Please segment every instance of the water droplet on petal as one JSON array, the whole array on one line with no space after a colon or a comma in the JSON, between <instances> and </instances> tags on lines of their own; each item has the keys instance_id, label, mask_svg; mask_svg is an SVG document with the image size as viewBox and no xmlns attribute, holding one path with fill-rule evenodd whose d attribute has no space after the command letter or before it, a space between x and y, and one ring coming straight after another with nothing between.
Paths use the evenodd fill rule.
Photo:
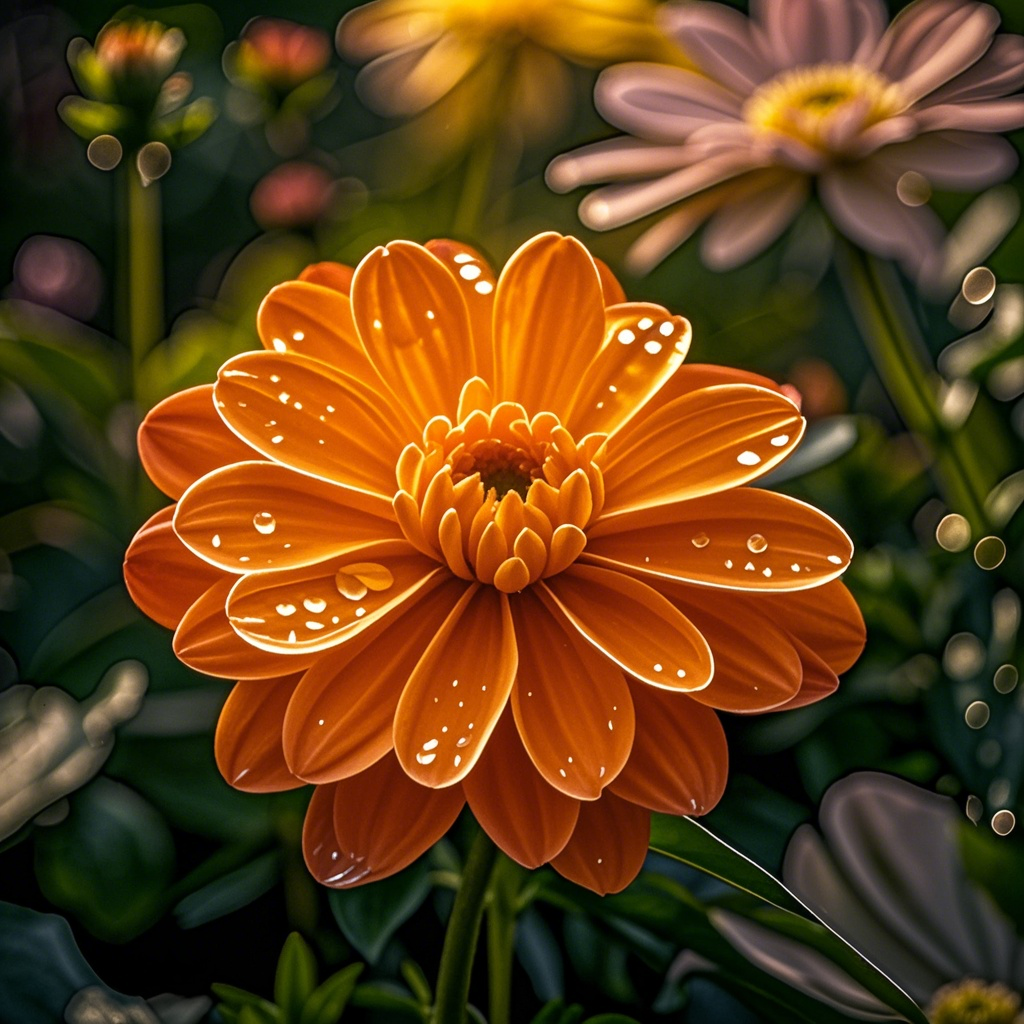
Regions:
<instances>
[{"instance_id":1,"label":"water droplet on petal","mask_svg":"<svg viewBox=\"0 0 1024 1024\"><path fill-rule=\"evenodd\" d=\"M253 518L253 524L255 528L260 534L267 535L272 534L276 528L276 521L273 515L268 512L259 512Z\"/></svg>"},{"instance_id":2,"label":"water droplet on petal","mask_svg":"<svg viewBox=\"0 0 1024 1024\"><path fill-rule=\"evenodd\" d=\"M435 760L437 755L434 753L425 754L417 751L416 758L417 762L423 765L428 765Z\"/></svg>"},{"instance_id":3,"label":"water droplet on petal","mask_svg":"<svg viewBox=\"0 0 1024 1024\"><path fill-rule=\"evenodd\" d=\"M692 537L692 543L694 547L700 549L706 547L708 544L710 539L705 532L701 532Z\"/></svg>"},{"instance_id":4,"label":"water droplet on petal","mask_svg":"<svg viewBox=\"0 0 1024 1024\"><path fill-rule=\"evenodd\" d=\"M759 554L764 552L768 546L766 538L760 534L752 534L746 542L748 550L752 553Z\"/></svg>"},{"instance_id":5,"label":"water droplet on petal","mask_svg":"<svg viewBox=\"0 0 1024 1024\"><path fill-rule=\"evenodd\" d=\"M770 444L775 447L783 447L789 442L790 438L788 434L780 434L770 439Z\"/></svg>"},{"instance_id":6,"label":"water droplet on petal","mask_svg":"<svg viewBox=\"0 0 1024 1024\"><path fill-rule=\"evenodd\" d=\"M219 535L215 534L212 538L212 546L215 548L220 548L221 544L221 539Z\"/></svg>"},{"instance_id":7,"label":"water droplet on petal","mask_svg":"<svg viewBox=\"0 0 1024 1024\"><path fill-rule=\"evenodd\" d=\"M276 605L276 609L277 613L285 617L293 615L296 611L296 606L293 604L284 603Z\"/></svg>"},{"instance_id":8,"label":"water droplet on petal","mask_svg":"<svg viewBox=\"0 0 1024 1024\"><path fill-rule=\"evenodd\" d=\"M756 466L763 460L757 453L747 450L740 453L737 457L736 461L740 464L746 466Z\"/></svg>"},{"instance_id":9,"label":"water droplet on petal","mask_svg":"<svg viewBox=\"0 0 1024 1024\"><path fill-rule=\"evenodd\" d=\"M436 737L422 744L423 751L430 751L436 748L439 742Z\"/></svg>"},{"instance_id":10,"label":"water droplet on petal","mask_svg":"<svg viewBox=\"0 0 1024 1024\"><path fill-rule=\"evenodd\" d=\"M317 599L306 598L303 602L303 606L308 611L317 614L323 612L327 606L326 600L317 598Z\"/></svg>"}]
</instances>

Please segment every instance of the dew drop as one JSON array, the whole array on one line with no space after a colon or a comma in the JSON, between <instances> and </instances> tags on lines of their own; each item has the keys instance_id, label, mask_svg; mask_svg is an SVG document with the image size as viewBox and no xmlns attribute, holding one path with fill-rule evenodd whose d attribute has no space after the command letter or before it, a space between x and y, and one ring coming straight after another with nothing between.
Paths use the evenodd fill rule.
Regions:
<instances>
[{"instance_id":1,"label":"dew drop","mask_svg":"<svg viewBox=\"0 0 1024 1024\"><path fill-rule=\"evenodd\" d=\"M278 338L274 338L272 342L275 351L279 352L283 352L287 351L287 345L283 340Z\"/></svg>"},{"instance_id":2,"label":"dew drop","mask_svg":"<svg viewBox=\"0 0 1024 1024\"><path fill-rule=\"evenodd\" d=\"M287 603L277 604L276 609L277 613L285 617L293 615L297 610L295 605Z\"/></svg>"},{"instance_id":3,"label":"dew drop","mask_svg":"<svg viewBox=\"0 0 1024 1024\"><path fill-rule=\"evenodd\" d=\"M457 747L462 748L466 746L469 742L469 737L460 737L456 744Z\"/></svg>"},{"instance_id":4,"label":"dew drop","mask_svg":"<svg viewBox=\"0 0 1024 1024\"><path fill-rule=\"evenodd\" d=\"M701 532L692 537L692 543L695 548L701 549L707 546L710 539L705 532Z\"/></svg>"},{"instance_id":5,"label":"dew drop","mask_svg":"<svg viewBox=\"0 0 1024 1024\"><path fill-rule=\"evenodd\" d=\"M303 332L298 330L294 331L292 336L294 341L299 342L303 341L305 336Z\"/></svg>"},{"instance_id":6,"label":"dew drop","mask_svg":"<svg viewBox=\"0 0 1024 1024\"><path fill-rule=\"evenodd\" d=\"M787 434L780 434L770 439L770 444L775 447L784 447L789 441L791 437Z\"/></svg>"},{"instance_id":7,"label":"dew drop","mask_svg":"<svg viewBox=\"0 0 1024 1024\"><path fill-rule=\"evenodd\" d=\"M987 703L983 701L974 701L968 707L965 712L965 722L971 728L976 730L984 727L988 722L990 718L990 709Z\"/></svg>"},{"instance_id":8,"label":"dew drop","mask_svg":"<svg viewBox=\"0 0 1024 1024\"><path fill-rule=\"evenodd\" d=\"M626 327L618 332L617 338L619 342L625 345L631 344L636 338L635 333Z\"/></svg>"},{"instance_id":9,"label":"dew drop","mask_svg":"<svg viewBox=\"0 0 1024 1024\"><path fill-rule=\"evenodd\" d=\"M748 550L752 553L758 554L762 553L767 549L768 545L766 538L760 534L753 534L748 539L746 543Z\"/></svg>"},{"instance_id":10,"label":"dew drop","mask_svg":"<svg viewBox=\"0 0 1024 1024\"><path fill-rule=\"evenodd\" d=\"M644 348L647 353L653 355L660 353L663 347L661 342L652 339L644 343Z\"/></svg>"},{"instance_id":11,"label":"dew drop","mask_svg":"<svg viewBox=\"0 0 1024 1024\"><path fill-rule=\"evenodd\" d=\"M674 332L675 328L671 321L664 321L659 327L659 332L662 336L667 337L671 336Z\"/></svg>"},{"instance_id":12,"label":"dew drop","mask_svg":"<svg viewBox=\"0 0 1024 1024\"><path fill-rule=\"evenodd\" d=\"M746 466L756 466L762 461L761 457L756 453L746 449L737 456L736 461L740 464Z\"/></svg>"},{"instance_id":13,"label":"dew drop","mask_svg":"<svg viewBox=\"0 0 1024 1024\"><path fill-rule=\"evenodd\" d=\"M727 559L724 564L727 569L729 569L733 568L733 562L731 559Z\"/></svg>"},{"instance_id":14,"label":"dew drop","mask_svg":"<svg viewBox=\"0 0 1024 1024\"><path fill-rule=\"evenodd\" d=\"M211 544L215 549L221 547L221 539L219 535L215 534L212 538Z\"/></svg>"},{"instance_id":15,"label":"dew drop","mask_svg":"<svg viewBox=\"0 0 1024 1024\"><path fill-rule=\"evenodd\" d=\"M317 631L321 630L325 628L324 623L312 620L310 620L305 622L306 628L312 631Z\"/></svg>"},{"instance_id":16,"label":"dew drop","mask_svg":"<svg viewBox=\"0 0 1024 1024\"><path fill-rule=\"evenodd\" d=\"M842 565L843 559L839 556L834 554L827 556L827 561L833 564L838 565Z\"/></svg>"},{"instance_id":17,"label":"dew drop","mask_svg":"<svg viewBox=\"0 0 1024 1024\"><path fill-rule=\"evenodd\" d=\"M483 280L475 282L474 289L478 294L485 295L489 294L494 290L494 286L491 282Z\"/></svg>"},{"instance_id":18,"label":"dew drop","mask_svg":"<svg viewBox=\"0 0 1024 1024\"><path fill-rule=\"evenodd\" d=\"M998 536L986 536L977 543L974 550L974 560L980 568L990 571L1001 565L1006 556L1006 545Z\"/></svg>"},{"instance_id":19,"label":"dew drop","mask_svg":"<svg viewBox=\"0 0 1024 1024\"><path fill-rule=\"evenodd\" d=\"M1012 831L1015 826L1015 816L1013 812L1005 809L996 812L991 821L991 827L996 834L1002 836L1008 835Z\"/></svg>"},{"instance_id":20,"label":"dew drop","mask_svg":"<svg viewBox=\"0 0 1024 1024\"><path fill-rule=\"evenodd\" d=\"M457 254L453 257L454 263L461 264L473 262L474 258L472 254L466 252L462 252Z\"/></svg>"},{"instance_id":21,"label":"dew drop","mask_svg":"<svg viewBox=\"0 0 1024 1024\"><path fill-rule=\"evenodd\" d=\"M682 669L678 669L676 673L677 677L681 679L686 677L686 671Z\"/></svg>"},{"instance_id":22,"label":"dew drop","mask_svg":"<svg viewBox=\"0 0 1024 1024\"><path fill-rule=\"evenodd\" d=\"M663 666L659 663L655 663L653 666L653 671L657 672L661 672L663 670Z\"/></svg>"},{"instance_id":23,"label":"dew drop","mask_svg":"<svg viewBox=\"0 0 1024 1024\"><path fill-rule=\"evenodd\" d=\"M454 758L454 767L458 768L460 766L462 759L461 755L456 754Z\"/></svg>"},{"instance_id":24,"label":"dew drop","mask_svg":"<svg viewBox=\"0 0 1024 1024\"><path fill-rule=\"evenodd\" d=\"M253 524L255 528L260 534L267 535L272 534L276 528L276 521L273 515L268 512L260 512L253 516Z\"/></svg>"},{"instance_id":25,"label":"dew drop","mask_svg":"<svg viewBox=\"0 0 1024 1024\"><path fill-rule=\"evenodd\" d=\"M999 693L1004 694L1010 693L1016 686L1018 682L1018 670L1012 664L1003 664L994 672L993 683L994 687Z\"/></svg>"},{"instance_id":26,"label":"dew drop","mask_svg":"<svg viewBox=\"0 0 1024 1024\"><path fill-rule=\"evenodd\" d=\"M476 265L470 265L468 264L461 267L459 273L464 280L471 281L475 280L481 276L482 271L480 267Z\"/></svg>"},{"instance_id":27,"label":"dew drop","mask_svg":"<svg viewBox=\"0 0 1024 1024\"><path fill-rule=\"evenodd\" d=\"M754 571L755 567L753 563L748 561L744 567L745 571Z\"/></svg>"},{"instance_id":28,"label":"dew drop","mask_svg":"<svg viewBox=\"0 0 1024 1024\"><path fill-rule=\"evenodd\" d=\"M365 584L356 578L341 570L339 570L336 575L335 583L338 590L341 595L346 598L353 601L359 601L367 595L368 589Z\"/></svg>"},{"instance_id":29,"label":"dew drop","mask_svg":"<svg viewBox=\"0 0 1024 1024\"><path fill-rule=\"evenodd\" d=\"M324 611L327 606L326 600L319 598L307 598L303 600L303 607L311 613L318 614Z\"/></svg>"},{"instance_id":30,"label":"dew drop","mask_svg":"<svg viewBox=\"0 0 1024 1024\"><path fill-rule=\"evenodd\" d=\"M651 318L647 317L643 317L638 321L637 326L640 330L647 330L652 327L654 322Z\"/></svg>"},{"instance_id":31,"label":"dew drop","mask_svg":"<svg viewBox=\"0 0 1024 1024\"><path fill-rule=\"evenodd\" d=\"M439 742L437 738L433 738L422 745L422 749L425 751L430 751L434 749L438 746Z\"/></svg>"},{"instance_id":32,"label":"dew drop","mask_svg":"<svg viewBox=\"0 0 1024 1024\"><path fill-rule=\"evenodd\" d=\"M434 761L437 755L434 753L425 754L421 752L417 752L416 757L417 762L423 765L428 765Z\"/></svg>"},{"instance_id":33,"label":"dew drop","mask_svg":"<svg viewBox=\"0 0 1024 1024\"><path fill-rule=\"evenodd\" d=\"M283 435L277 434L270 439L273 444L280 444L283 440Z\"/></svg>"},{"instance_id":34,"label":"dew drop","mask_svg":"<svg viewBox=\"0 0 1024 1024\"><path fill-rule=\"evenodd\" d=\"M766 568L762 570L763 577L769 578L772 576L772 572L771 568Z\"/></svg>"}]
</instances>

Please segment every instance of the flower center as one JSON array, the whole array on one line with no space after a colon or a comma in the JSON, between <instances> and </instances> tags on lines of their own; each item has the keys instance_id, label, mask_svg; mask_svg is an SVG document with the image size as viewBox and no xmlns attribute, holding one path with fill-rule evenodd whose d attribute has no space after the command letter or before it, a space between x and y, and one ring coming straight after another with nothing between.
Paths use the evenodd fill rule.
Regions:
<instances>
[{"instance_id":1,"label":"flower center","mask_svg":"<svg viewBox=\"0 0 1024 1024\"><path fill-rule=\"evenodd\" d=\"M926 1010L927 1018L934 1024L1020 1024L1024 1018L1020 1015L1021 997L1004 985L997 983L986 983L976 979L965 979L945 986L936 991Z\"/></svg>"},{"instance_id":2,"label":"flower center","mask_svg":"<svg viewBox=\"0 0 1024 1024\"><path fill-rule=\"evenodd\" d=\"M490 388L476 377L464 386L455 425L446 417L434 417L424 429L422 444L411 444L402 452L396 470L398 489L394 502L397 518L408 540L422 551L447 565L456 576L494 586L509 594L571 566L586 545L585 527L600 513L604 497L603 475L594 458L607 436L593 433L577 443L552 412L541 412L530 418L522 406L508 401L493 406Z\"/></svg>"},{"instance_id":3,"label":"flower center","mask_svg":"<svg viewBox=\"0 0 1024 1024\"><path fill-rule=\"evenodd\" d=\"M896 114L904 105L898 88L882 75L856 64L833 63L801 67L784 72L759 87L745 104L744 115L748 123L760 130L787 134L819 149L834 150L839 142L835 132L838 115L854 114L858 128L862 129Z\"/></svg>"}]
</instances>

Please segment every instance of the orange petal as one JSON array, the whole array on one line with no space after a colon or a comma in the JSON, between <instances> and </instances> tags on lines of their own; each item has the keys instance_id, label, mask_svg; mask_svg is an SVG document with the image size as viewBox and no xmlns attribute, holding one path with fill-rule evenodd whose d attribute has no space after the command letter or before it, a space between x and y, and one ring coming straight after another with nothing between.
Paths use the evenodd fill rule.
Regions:
<instances>
[{"instance_id":1,"label":"orange petal","mask_svg":"<svg viewBox=\"0 0 1024 1024\"><path fill-rule=\"evenodd\" d=\"M163 492L176 499L197 479L215 468L254 457L254 451L227 428L216 412L212 385L203 385L177 393L162 401L147 414L139 430L138 443L140 459L148 476Z\"/></svg>"},{"instance_id":2,"label":"orange petal","mask_svg":"<svg viewBox=\"0 0 1024 1024\"><path fill-rule=\"evenodd\" d=\"M309 565L379 539L398 539L402 536L394 520L390 501L314 478L275 463L253 461L234 464L212 472L195 483L179 501L173 527L182 541L205 561L234 573Z\"/></svg>"},{"instance_id":3,"label":"orange petal","mask_svg":"<svg viewBox=\"0 0 1024 1024\"><path fill-rule=\"evenodd\" d=\"M659 587L702 633L711 648L715 663L715 674L709 686L692 694L693 699L710 707L731 712L759 712L779 707L791 699L800 688L802 671L800 658L785 629L786 617L777 603L777 595L755 595L750 597L734 592L719 592L710 601L707 590L682 584L666 583Z\"/></svg>"},{"instance_id":4,"label":"orange petal","mask_svg":"<svg viewBox=\"0 0 1024 1024\"><path fill-rule=\"evenodd\" d=\"M580 560L613 567L628 567L628 571L717 587L745 590L786 591L816 587L840 575L847 568L853 552L852 543L841 527L819 510L787 496L755 488L738 488L651 510L601 520L588 531L588 545Z\"/></svg>"},{"instance_id":5,"label":"orange petal","mask_svg":"<svg viewBox=\"0 0 1024 1024\"><path fill-rule=\"evenodd\" d=\"M342 293L346 296L350 294L352 278L354 274L354 267L334 262L326 261L307 266L299 275L299 280L321 285Z\"/></svg>"},{"instance_id":6,"label":"orange petal","mask_svg":"<svg viewBox=\"0 0 1024 1024\"><path fill-rule=\"evenodd\" d=\"M476 360L476 373L488 383L493 383L492 322L496 277L488 261L476 250L464 243L445 239L427 241L425 248L448 268L462 292L468 310Z\"/></svg>"},{"instance_id":7,"label":"orange petal","mask_svg":"<svg viewBox=\"0 0 1024 1024\"><path fill-rule=\"evenodd\" d=\"M425 789L408 778L394 757L387 756L357 776L317 788L310 803L303 832L303 848L308 869L320 883L335 888L348 888L387 877L408 866L443 836L455 821L465 802L461 787L438 790Z\"/></svg>"},{"instance_id":8,"label":"orange petal","mask_svg":"<svg viewBox=\"0 0 1024 1024\"><path fill-rule=\"evenodd\" d=\"M611 786L611 791L623 799L658 812L682 815L697 815L707 813L718 803L725 789L728 771L728 748L724 731L715 713L682 694L672 694L634 683L632 689L636 714L636 738L629 762Z\"/></svg>"},{"instance_id":9,"label":"orange petal","mask_svg":"<svg viewBox=\"0 0 1024 1024\"><path fill-rule=\"evenodd\" d=\"M372 251L357 267L352 287L353 314L366 352L384 380L421 427L436 415L454 415L463 383L476 374L476 361L466 303L456 280L443 263L418 244L399 241Z\"/></svg>"},{"instance_id":10,"label":"orange petal","mask_svg":"<svg viewBox=\"0 0 1024 1024\"><path fill-rule=\"evenodd\" d=\"M247 643L230 627L225 608L233 579L228 578L212 586L192 605L179 624L174 637L173 648L177 657L189 667L209 675L230 679L266 679L303 670L312 663L313 655L305 653L290 656L268 653Z\"/></svg>"},{"instance_id":11,"label":"orange petal","mask_svg":"<svg viewBox=\"0 0 1024 1024\"><path fill-rule=\"evenodd\" d=\"M393 726L395 711L404 688L421 656L466 588L464 582L449 579L418 602L414 595L393 618L377 623L354 639L321 656L306 673L293 696L284 719L284 745L286 758L295 774L308 781L318 783L332 782L364 771L393 748Z\"/></svg>"},{"instance_id":12,"label":"orange petal","mask_svg":"<svg viewBox=\"0 0 1024 1024\"><path fill-rule=\"evenodd\" d=\"M469 587L426 650L403 691L395 716L394 735L396 755L410 778L431 788L448 787L464 778L476 763L507 701L517 669L516 640L507 597L491 587Z\"/></svg>"},{"instance_id":13,"label":"orange petal","mask_svg":"<svg viewBox=\"0 0 1024 1024\"><path fill-rule=\"evenodd\" d=\"M219 411L227 424L265 457L311 475L390 498L396 489L395 467L399 454L412 435L412 428L397 417L385 399L370 387L315 359L291 353L259 352L236 356L221 368L215 390Z\"/></svg>"},{"instance_id":14,"label":"orange petal","mask_svg":"<svg viewBox=\"0 0 1024 1024\"><path fill-rule=\"evenodd\" d=\"M641 414L641 418L652 414L675 399L695 390L727 384L744 384L767 389L780 394L784 393L775 381L762 375L734 368L712 364L684 363L665 384L658 393L650 399Z\"/></svg>"},{"instance_id":15,"label":"orange petal","mask_svg":"<svg viewBox=\"0 0 1024 1024\"><path fill-rule=\"evenodd\" d=\"M695 626L663 596L644 583L615 571L577 563L573 567L539 585L538 592L549 608L557 608L594 646L635 677L656 686L674 690L692 691L708 685L713 673L712 654L705 640Z\"/></svg>"},{"instance_id":16,"label":"orange petal","mask_svg":"<svg viewBox=\"0 0 1024 1024\"><path fill-rule=\"evenodd\" d=\"M774 392L745 385L724 385L688 393L610 439L601 465L605 476L605 516L685 500L744 484L763 475L790 454L804 434L805 422L791 402Z\"/></svg>"},{"instance_id":17,"label":"orange petal","mask_svg":"<svg viewBox=\"0 0 1024 1024\"><path fill-rule=\"evenodd\" d=\"M126 552L124 567L125 582L131 597L146 615L168 628L175 629L191 605L208 589L223 578L223 574L197 557L185 547L174 533L171 520L176 509L173 505L160 510L139 529Z\"/></svg>"},{"instance_id":18,"label":"orange petal","mask_svg":"<svg viewBox=\"0 0 1024 1024\"><path fill-rule=\"evenodd\" d=\"M214 750L218 767L223 777L235 788L251 792L269 792L293 789L304 784L292 774L285 761L282 746L282 724L288 702L301 676L297 674L258 682L247 681L236 683L222 709L216 729Z\"/></svg>"},{"instance_id":19,"label":"orange petal","mask_svg":"<svg viewBox=\"0 0 1024 1024\"><path fill-rule=\"evenodd\" d=\"M354 636L379 619L390 614L424 586L434 587L445 577L437 563L416 551L405 541L390 540L358 548L320 563L291 569L254 573L237 580L226 605L231 626L248 642L262 649L286 654L322 651ZM367 566L381 579L372 581L361 569Z\"/></svg>"},{"instance_id":20,"label":"orange petal","mask_svg":"<svg viewBox=\"0 0 1024 1024\"><path fill-rule=\"evenodd\" d=\"M575 239L545 232L526 243L509 259L498 281L494 313L495 396L497 400L518 401L531 415L546 409L564 419L576 386L601 346L604 334L604 302L599 274L587 249ZM554 365L555 353L560 362Z\"/></svg>"},{"instance_id":21,"label":"orange petal","mask_svg":"<svg viewBox=\"0 0 1024 1024\"><path fill-rule=\"evenodd\" d=\"M844 584L837 580L810 591L800 591L772 598L771 607L780 625L794 638L812 649L836 673L843 673L854 664L864 649L866 638L866 630L862 614L856 602Z\"/></svg>"},{"instance_id":22,"label":"orange petal","mask_svg":"<svg viewBox=\"0 0 1024 1024\"><path fill-rule=\"evenodd\" d=\"M794 645L801 659L802 667L802 677L800 689L789 701L775 710L790 710L816 702L832 694L837 688L839 684L838 676L822 657L797 638L793 638Z\"/></svg>"},{"instance_id":23,"label":"orange petal","mask_svg":"<svg viewBox=\"0 0 1024 1024\"><path fill-rule=\"evenodd\" d=\"M636 877L643 865L648 848L650 831L650 812L644 808L626 801L606 791L600 800L581 804L577 825L569 842L559 855L551 860L551 864L564 877L601 895L621 891Z\"/></svg>"},{"instance_id":24,"label":"orange petal","mask_svg":"<svg viewBox=\"0 0 1024 1024\"><path fill-rule=\"evenodd\" d=\"M634 725L629 688L620 668L591 645L559 615L552 615L539 598L527 590L512 602L520 662L511 702L519 733L533 763L550 785L570 796L593 801L621 770L633 745Z\"/></svg>"},{"instance_id":25,"label":"orange petal","mask_svg":"<svg viewBox=\"0 0 1024 1024\"><path fill-rule=\"evenodd\" d=\"M605 343L583 374L565 423L577 438L595 432L612 434L633 417L676 371L684 359L690 343L691 329L686 318L671 315L663 307L649 303L625 303L605 309Z\"/></svg>"},{"instance_id":26,"label":"orange petal","mask_svg":"<svg viewBox=\"0 0 1024 1024\"><path fill-rule=\"evenodd\" d=\"M572 833L578 817L579 802L549 786L535 768L518 735L511 713L507 710L501 716L475 768L463 781L463 788L474 816L495 843L509 856L525 867L533 869L549 861L564 848Z\"/></svg>"},{"instance_id":27,"label":"orange petal","mask_svg":"<svg viewBox=\"0 0 1024 1024\"><path fill-rule=\"evenodd\" d=\"M318 359L378 389L381 383L362 347L353 319L348 295L333 287L307 279L290 281L273 288L262 302L257 317L257 327L265 348L278 353L293 352Z\"/></svg>"},{"instance_id":28,"label":"orange petal","mask_svg":"<svg viewBox=\"0 0 1024 1024\"><path fill-rule=\"evenodd\" d=\"M592 257L600 277L605 307L611 306L626 302L627 297L622 286L607 264L598 257Z\"/></svg>"}]
</instances>

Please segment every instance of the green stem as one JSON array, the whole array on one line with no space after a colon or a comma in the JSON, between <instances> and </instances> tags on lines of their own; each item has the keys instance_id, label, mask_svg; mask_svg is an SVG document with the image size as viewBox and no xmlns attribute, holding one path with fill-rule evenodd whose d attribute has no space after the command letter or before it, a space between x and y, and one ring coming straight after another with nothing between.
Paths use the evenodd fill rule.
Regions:
<instances>
[{"instance_id":1,"label":"green stem","mask_svg":"<svg viewBox=\"0 0 1024 1024\"><path fill-rule=\"evenodd\" d=\"M975 531L987 532L990 526L983 502L987 488L963 432L947 426L937 401L938 376L930 366L930 356L916 330L910 310L892 268L851 246L844 246L839 250L837 264L844 289L870 356L886 390L907 427L927 444L934 456L937 482L948 506L966 517Z\"/></svg>"},{"instance_id":2,"label":"green stem","mask_svg":"<svg viewBox=\"0 0 1024 1024\"><path fill-rule=\"evenodd\" d=\"M491 887L491 899L487 906L488 963L489 987L489 1024L511 1024L512 972L516 923L517 899L519 887L519 868L506 857L501 857L494 869Z\"/></svg>"},{"instance_id":3,"label":"green stem","mask_svg":"<svg viewBox=\"0 0 1024 1024\"><path fill-rule=\"evenodd\" d=\"M123 320L122 329L131 354L133 397L138 398L139 371L142 361L162 337L164 326L162 267L161 209L159 183L144 184L134 159L126 159L120 172L124 194L125 242L121 265L121 307Z\"/></svg>"},{"instance_id":4,"label":"green stem","mask_svg":"<svg viewBox=\"0 0 1024 1024\"><path fill-rule=\"evenodd\" d=\"M497 131L484 136L472 146L466 157L464 178L453 222L453 234L457 237L472 239L478 238L480 222L492 190L492 175L499 146Z\"/></svg>"},{"instance_id":5,"label":"green stem","mask_svg":"<svg viewBox=\"0 0 1024 1024\"><path fill-rule=\"evenodd\" d=\"M481 828L474 841L467 859L444 940L438 977L432 1024L461 1024L465 1021L472 967L491 875L498 856L498 850Z\"/></svg>"}]
</instances>

